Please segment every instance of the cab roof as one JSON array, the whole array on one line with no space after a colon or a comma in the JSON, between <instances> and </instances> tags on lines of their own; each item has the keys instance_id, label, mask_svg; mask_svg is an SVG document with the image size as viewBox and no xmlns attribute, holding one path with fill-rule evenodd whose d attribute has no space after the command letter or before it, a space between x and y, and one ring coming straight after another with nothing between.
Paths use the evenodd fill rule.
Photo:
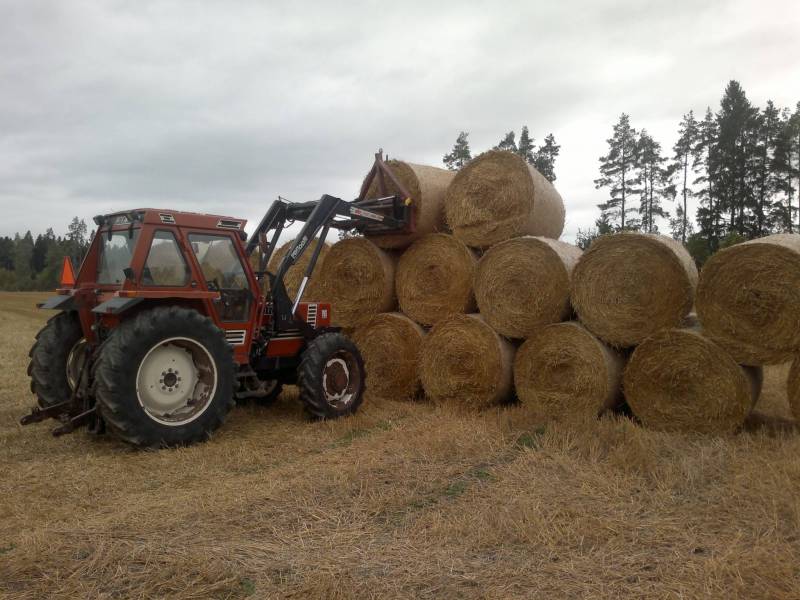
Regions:
<instances>
[{"instance_id":1,"label":"cab roof","mask_svg":"<svg viewBox=\"0 0 800 600\"><path fill-rule=\"evenodd\" d=\"M100 227L107 225L129 225L137 221L144 224L167 225L207 229L217 229L243 231L248 220L219 215L178 211L168 209L140 208L128 211L124 211L95 216L94 221Z\"/></svg>"}]
</instances>

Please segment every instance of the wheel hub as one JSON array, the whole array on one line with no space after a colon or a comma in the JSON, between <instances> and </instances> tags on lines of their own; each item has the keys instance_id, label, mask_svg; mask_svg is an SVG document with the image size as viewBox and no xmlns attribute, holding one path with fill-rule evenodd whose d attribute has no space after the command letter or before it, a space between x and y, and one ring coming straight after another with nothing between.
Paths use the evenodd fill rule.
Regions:
<instances>
[{"instance_id":1,"label":"wheel hub","mask_svg":"<svg viewBox=\"0 0 800 600\"><path fill-rule=\"evenodd\" d=\"M349 352L339 351L326 362L323 369L322 378L323 388L326 400L331 405L342 408L351 403L357 395L360 385L360 379L354 358Z\"/></svg>"},{"instance_id":2,"label":"wheel hub","mask_svg":"<svg viewBox=\"0 0 800 600\"><path fill-rule=\"evenodd\" d=\"M201 344L187 338L171 338L156 345L146 354L140 365L137 376L137 396L140 404L148 415L159 423L176 426L186 423L198 417L208 405L216 389L216 369L209 353Z\"/></svg>"}]
</instances>

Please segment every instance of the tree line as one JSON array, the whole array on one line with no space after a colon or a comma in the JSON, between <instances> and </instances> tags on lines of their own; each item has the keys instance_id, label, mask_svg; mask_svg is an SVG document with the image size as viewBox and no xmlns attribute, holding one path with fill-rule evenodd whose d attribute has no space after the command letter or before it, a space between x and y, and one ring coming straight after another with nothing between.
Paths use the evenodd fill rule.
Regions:
<instances>
[{"instance_id":1,"label":"tree line","mask_svg":"<svg viewBox=\"0 0 800 600\"><path fill-rule=\"evenodd\" d=\"M596 189L607 189L608 198L599 205L600 215L593 228L578 231L578 244L585 248L596 235L623 230L659 232L659 223L666 224L674 238L685 243L699 264L719 248L772 233L800 231L800 101L793 110L777 107L771 99L763 109L751 104L739 82L731 80L726 87L717 111L707 108L702 119L696 118L693 109L684 114L678 126L678 140L669 153L644 129L638 130L631 125L629 114L621 114L608 141L608 153L600 158L600 177L594 181ZM689 213L688 201L692 197L699 201L693 218ZM667 211L666 203L675 203L674 212Z\"/></svg>"},{"instance_id":2,"label":"tree line","mask_svg":"<svg viewBox=\"0 0 800 600\"><path fill-rule=\"evenodd\" d=\"M505 134L493 149L510 151L519 155L535 168L551 182L556 181L555 162L560 150L560 145L556 144L555 136L551 133L546 136L543 143L537 147L534 139L531 135L527 126L523 126L520 131L518 143L514 130ZM468 140L468 132L461 131L458 136L452 150L443 157L443 163L449 170L458 170L471 160L472 156Z\"/></svg>"},{"instance_id":3,"label":"tree line","mask_svg":"<svg viewBox=\"0 0 800 600\"><path fill-rule=\"evenodd\" d=\"M0 238L0 290L15 291L51 290L58 287L64 256L70 257L74 265L79 264L88 249L91 236L87 234L87 226L84 220L74 217L69 226L65 236L56 236L52 228L48 228L44 234L39 234L34 238L29 230L24 235L16 234L12 237L6 236Z\"/></svg>"}]
</instances>

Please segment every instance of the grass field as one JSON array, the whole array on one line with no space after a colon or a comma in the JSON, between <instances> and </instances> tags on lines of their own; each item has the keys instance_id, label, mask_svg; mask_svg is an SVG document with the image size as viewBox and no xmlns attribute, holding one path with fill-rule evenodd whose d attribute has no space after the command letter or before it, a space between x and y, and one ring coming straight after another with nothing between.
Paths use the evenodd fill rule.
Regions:
<instances>
[{"instance_id":1,"label":"grass field","mask_svg":"<svg viewBox=\"0 0 800 600\"><path fill-rule=\"evenodd\" d=\"M34 294L1 294L0 299L0 395L0 598L268 598L272 597L367 598L800 598L800 437L789 420L785 394L786 368L768 369L761 401L746 431L727 439L648 432L622 416L574 425L541 425L522 406L467 416L423 403L401 403L368 397L358 416L332 423L308 423L290 390L274 408L239 407L209 443L183 449L152 452L136 451L107 437L94 438L82 431L55 440L47 423L21 428L16 421L33 403L26 374L27 352L46 316L34 310Z\"/></svg>"}]
</instances>

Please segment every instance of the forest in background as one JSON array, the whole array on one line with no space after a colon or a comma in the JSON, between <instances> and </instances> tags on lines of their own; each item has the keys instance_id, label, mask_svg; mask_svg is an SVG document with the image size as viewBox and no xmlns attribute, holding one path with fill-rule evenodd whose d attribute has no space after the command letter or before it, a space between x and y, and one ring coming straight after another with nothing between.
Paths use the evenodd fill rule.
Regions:
<instances>
[{"instance_id":1,"label":"forest in background","mask_svg":"<svg viewBox=\"0 0 800 600\"><path fill-rule=\"evenodd\" d=\"M667 151L644 129L636 130L627 114L621 114L608 141L608 153L600 158L600 177L595 180L595 188L607 190L607 199L598 205L601 214L591 229L578 231L577 244L585 248L596 235L625 230L668 233L685 244L699 265L716 250L743 241L771 234L800 232L800 101L793 109L777 107L770 99L763 108L752 105L739 81L728 82L716 113L709 106L701 119L691 110L684 114L678 126L678 138L671 151ZM690 199L696 199L697 205L693 216L688 207ZM659 231L662 225L670 231Z\"/></svg>"}]
</instances>

